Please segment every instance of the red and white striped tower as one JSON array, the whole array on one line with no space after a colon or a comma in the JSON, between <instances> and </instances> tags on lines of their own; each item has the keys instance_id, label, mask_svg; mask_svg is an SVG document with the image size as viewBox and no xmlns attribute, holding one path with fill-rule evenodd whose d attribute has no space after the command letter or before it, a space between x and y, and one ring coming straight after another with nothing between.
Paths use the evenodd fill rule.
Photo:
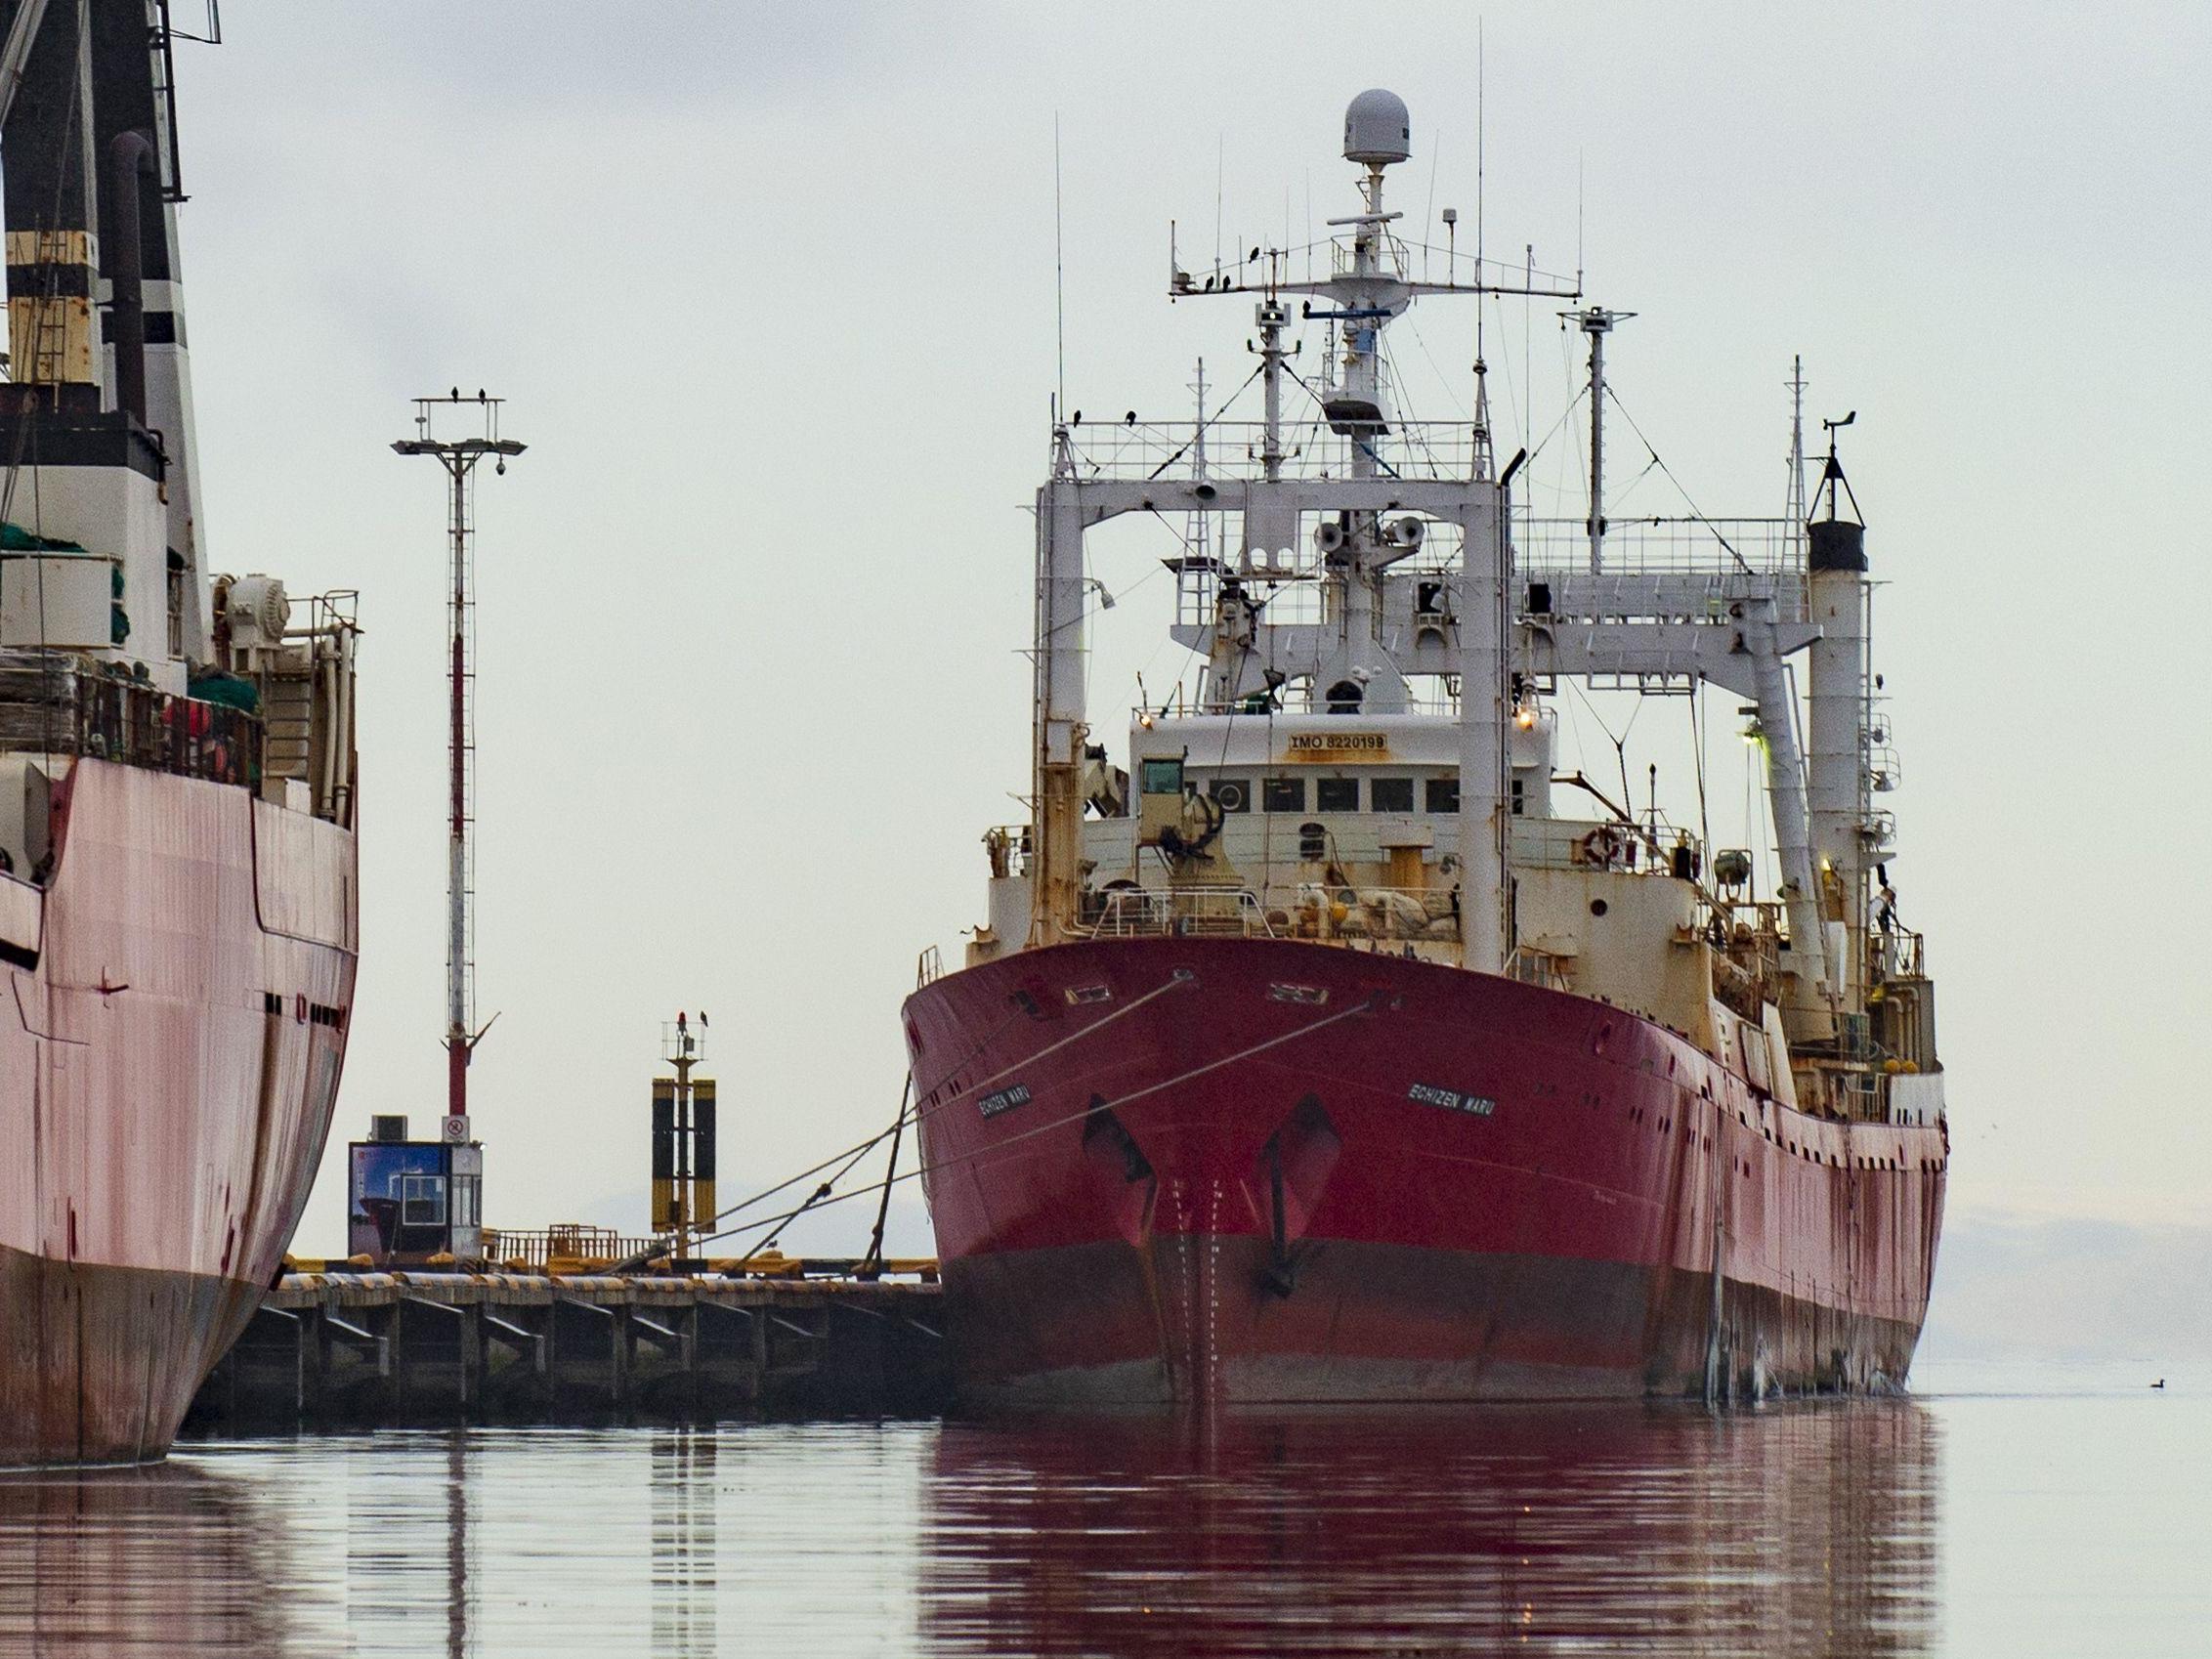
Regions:
<instances>
[{"instance_id":1,"label":"red and white striped tower","mask_svg":"<svg viewBox=\"0 0 2212 1659\"><path fill-rule=\"evenodd\" d=\"M447 397L416 399L417 437L392 445L400 455L435 455L449 478L449 738L447 1017L445 1044L448 1057L447 1140L467 1139L467 1066L481 1032L474 1024L472 924L473 857L470 834L473 812L473 495L475 468L488 455L495 458L495 472L504 474L506 458L523 453L526 445L499 435L501 401L481 391L467 399L456 386ZM462 439L439 439L434 432L434 417L439 408L472 405L481 413L482 434Z\"/></svg>"}]
</instances>

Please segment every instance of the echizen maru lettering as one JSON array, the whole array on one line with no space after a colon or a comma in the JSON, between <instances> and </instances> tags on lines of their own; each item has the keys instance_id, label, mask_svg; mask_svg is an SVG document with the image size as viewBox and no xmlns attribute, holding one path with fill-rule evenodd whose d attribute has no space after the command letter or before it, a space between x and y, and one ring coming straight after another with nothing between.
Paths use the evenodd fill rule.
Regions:
<instances>
[{"instance_id":1,"label":"echizen maru lettering","mask_svg":"<svg viewBox=\"0 0 2212 1659\"><path fill-rule=\"evenodd\" d=\"M1027 1103L1032 1097L1028 1086L1015 1085L979 1099L978 1110L982 1117L991 1118Z\"/></svg>"},{"instance_id":2,"label":"echizen maru lettering","mask_svg":"<svg viewBox=\"0 0 2212 1659\"><path fill-rule=\"evenodd\" d=\"M1496 1111L1496 1099L1417 1083L1409 1088L1407 1098L1414 1101L1477 1116L1488 1117Z\"/></svg>"}]
</instances>

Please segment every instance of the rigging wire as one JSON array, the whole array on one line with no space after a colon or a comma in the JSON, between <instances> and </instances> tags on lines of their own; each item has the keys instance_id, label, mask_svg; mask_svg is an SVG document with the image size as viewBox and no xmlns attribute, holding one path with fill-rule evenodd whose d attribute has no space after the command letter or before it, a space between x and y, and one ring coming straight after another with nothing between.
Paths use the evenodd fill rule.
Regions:
<instances>
[{"instance_id":1,"label":"rigging wire","mask_svg":"<svg viewBox=\"0 0 2212 1659\"><path fill-rule=\"evenodd\" d=\"M1265 364L1263 361L1214 412L1195 428L1193 435L1163 460L1146 477L1147 482L1160 478L1168 469L1189 452L1200 437L1221 422L1243 392L1249 389L1264 370Z\"/></svg>"},{"instance_id":2,"label":"rigging wire","mask_svg":"<svg viewBox=\"0 0 2212 1659\"><path fill-rule=\"evenodd\" d=\"M1695 520L1711 532L1719 544L1735 562L1745 574L1756 574L1752 567L1712 521L1702 512L1680 480L1657 453L1656 449L1620 400L1617 391L1608 383L1605 393L1638 438L1645 446L1653 463L1675 486Z\"/></svg>"},{"instance_id":3,"label":"rigging wire","mask_svg":"<svg viewBox=\"0 0 2212 1659\"><path fill-rule=\"evenodd\" d=\"M1619 735L1615 735L1609 725L1585 693L1577 680L1569 678L1564 681L1599 725L1615 748L1622 786L1622 798L1633 815L1633 796L1625 756L1625 745L1643 707L1646 694L1639 692L1631 717Z\"/></svg>"},{"instance_id":4,"label":"rigging wire","mask_svg":"<svg viewBox=\"0 0 2212 1659\"><path fill-rule=\"evenodd\" d=\"M784 1228L830 1197L837 1182L843 1179L874 1144L892 1133L888 1128L873 1141L856 1151L830 1178L823 1182L796 1207L769 1222L748 1224L735 1231L749 1231L764 1227L767 1235L746 1252L736 1264L741 1268L763 1251L777 1247ZM905 1116L903 1104L898 1124L903 1124ZM857 1192L845 1196L858 1196Z\"/></svg>"},{"instance_id":5,"label":"rigging wire","mask_svg":"<svg viewBox=\"0 0 2212 1659\"><path fill-rule=\"evenodd\" d=\"M714 1215L706 1218L705 1225L712 1225L763 1203L828 1169L849 1156L864 1152L879 1143L892 1132L886 1128L865 1140L831 1155L817 1164L721 1210ZM1022 1016L1017 1011L1009 1014L973 1043L966 1052L945 1075L948 1080L995 1042ZM937 1087L944 1087L942 1080Z\"/></svg>"}]
</instances>

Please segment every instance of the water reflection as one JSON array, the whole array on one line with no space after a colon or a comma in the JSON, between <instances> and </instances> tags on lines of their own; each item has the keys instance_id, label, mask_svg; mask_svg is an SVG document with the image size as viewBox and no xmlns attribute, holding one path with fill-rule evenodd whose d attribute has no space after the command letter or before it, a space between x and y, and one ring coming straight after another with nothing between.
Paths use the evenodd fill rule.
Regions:
<instances>
[{"instance_id":1,"label":"water reflection","mask_svg":"<svg viewBox=\"0 0 2212 1659\"><path fill-rule=\"evenodd\" d=\"M706 1656L716 1653L717 1509L721 1494L716 1481L717 1440L711 1433L680 1432L655 1434L652 1444L653 1537L651 1558L653 1653L669 1656Z\"/></svg>"},{"instance_id":2,"label":"water reflection","mask_svg":"<svg viewBox=\"0 0 2212 1659\"><path fill-rule=\"evenodd\" d=\"M41 1654L261 1654L292 1651L291 1605L267 1591L273 1565L283 1560L283 1540L242 1484L180 1463L142 1470L110 1470L79 1475L40 1472L0 1476L0 1652Z\"/></svg>"},{"instance_id":3,"label":"water reflection","mask_svg":"<svg viewBox=\"0 0 2212 1659\"><path fill-rule=\"evenodd\" d=\"M1934 1645L1938 1431L1924 1407L1896 1402L1707 1417L1686 1410L1593 1409L1230 1419L1203 1428L1154 1419L986 1425L915 1424L394 1433L192 1447L165 1468L137 1473L0 1476L0 1654L299 1655L794 1654L1440 1654L1475 1650L1917 1654Z\"/></svg>"},{"instance_id":4,"label":"water reflection","mask_svg":"<svg viewBox=\"0 0 2212 1659\"><path fill-rule=\"evenodd\" d=\"M1514 1409L1350 1419L1335 1414L1237 1422L1164 1439L1153 1422L946 1430L932 1469L922 1583L923 1632L936 1652L1222 1655L1305 1653L1445 1654L1516 1645L1540 1652L1916 1654L1934 1645L1937 1558L1936 1432L1924 1408L1899 1402L1706 1417L1686 1411Z\"/></svg>"}]
</instances>

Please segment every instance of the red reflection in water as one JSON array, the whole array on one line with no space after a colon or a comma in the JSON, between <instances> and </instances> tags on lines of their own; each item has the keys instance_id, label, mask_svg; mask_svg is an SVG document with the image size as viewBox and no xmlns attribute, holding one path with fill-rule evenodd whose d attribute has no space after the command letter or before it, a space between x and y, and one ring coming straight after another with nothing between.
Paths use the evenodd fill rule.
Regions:
<instances>
[{"instance_id":1,"label":"red reflection in water","mask_svg":"<svg viewBox=\"0 0 2212 1659\"><path fill-rule=\"evenodd\" d=\"M1480 1651L1881 1655L1926 1653L1936 1640L1937 1440L1932 1418L1910 1401L1771 1409L1712 1417L1680 1408L1500 1408L1349 1416L1334 1412L1201 1423L1146 1418L947 1427L927 1486L920 1629L936 1652L1212 1656L1306 1653L1420 1655Z\"/></svg>"}]
</instances>

